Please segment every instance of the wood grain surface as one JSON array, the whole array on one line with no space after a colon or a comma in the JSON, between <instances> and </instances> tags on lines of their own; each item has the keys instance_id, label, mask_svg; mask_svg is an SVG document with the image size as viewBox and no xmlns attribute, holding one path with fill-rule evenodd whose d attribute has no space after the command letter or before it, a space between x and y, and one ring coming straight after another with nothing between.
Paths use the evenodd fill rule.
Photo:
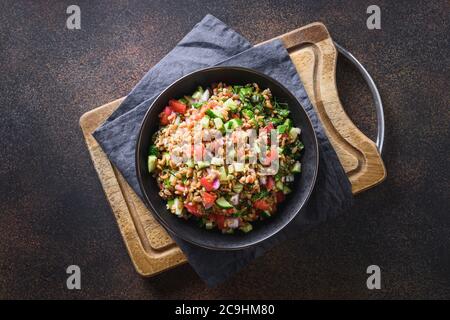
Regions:
<instances>
[{"instance_id":1,"label":"wood grain surface","mask_svg":"<svg viewBox=\"0 0 450 320\"><path fill-rule=\"evenodd\" d=\"M386 176L386 170L374 142L365 136L352 122L341 105L336 87L335 77L337 53L326 27L320 23L313 23L280 36L294 63L330 140L350 180L354 194L372 187L383 181ZM92 132L121 104L122 98L85 113L79 121L93 162L129 253L137 272L143 276L152 276L186 262L186 258L167 233L159 224L123 178L120 173L110 162L93 137Z\"/></svg>"}]
</instances>

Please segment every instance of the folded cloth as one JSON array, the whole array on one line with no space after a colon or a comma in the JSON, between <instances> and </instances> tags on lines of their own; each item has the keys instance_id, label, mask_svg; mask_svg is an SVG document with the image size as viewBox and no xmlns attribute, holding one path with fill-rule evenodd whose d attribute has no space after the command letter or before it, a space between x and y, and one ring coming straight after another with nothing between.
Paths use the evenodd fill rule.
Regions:
<instances>
[{"instance_id":1,"label":"folded cloth","mask_svg":"<svg viewBox=\"0 0 450 320\"><path fill-rule=\"evenodd\" d=\"M223 281L272 247L288 237L298 235L313 226L337 215L351 206L353 200L350 183L326 135L296 70L288 54L281 41L275 40L251 48L248 42L211 15L207 15L157 66L153 67L134 89L115 113L101 126L94 132L94 136L110 159L119 170L138 195L142 196L135 172L135 163L134 148L141 121L155 97L171 83L183 75L193 70L212 65L237 66L252 68L268 75L279 81L294 94L308 113L317 136L319 147L319 170L314 191L306 206L286 228L273 237L247 249L232 251L218 251L201 248L170 234L186 256L191 266L207 284L213 286ZM193 58L185 58L186 54L198 58L201 62ZM208 32L208 37L203 33L204 29ZM185 48L188 53L183 54Z\"/></svg>"}]
</instances>

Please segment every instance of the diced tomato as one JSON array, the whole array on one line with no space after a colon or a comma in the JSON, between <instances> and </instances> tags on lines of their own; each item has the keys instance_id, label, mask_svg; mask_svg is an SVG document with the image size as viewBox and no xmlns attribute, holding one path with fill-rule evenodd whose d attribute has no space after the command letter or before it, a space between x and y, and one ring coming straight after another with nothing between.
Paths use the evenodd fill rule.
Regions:
<instances>
[{"instance_id":1,"label":"diced tomato","mask_svg":"<svg viewBox=\"0 0 450 320\"><path fill-rule=\"evenodd\" d=\"M173 110L170 106L166 106L163 111L163 112L169 116L171 113L172 115Z\"/></svg>"},{"instance_id":2,"label":"diced tomato","mask_svg":"<svg viewBox=\"0 0 450 320\"><path fill-rule=\"evenodd\" d=\"M271 130L274 129L274 126L272 122L271 121L268 125L261 129L264 130L269 134L270 134Z\"/></svg>"},{"instance_id":3,"label":"diced tomato","mask_svg":"<svg viewBox=\"0 0 450 320\"><path fill-rule=\"evenodd\" d=\"M191 203L187 203L184 205L188 212L197 217L199 217L203 216L203 214L198 205L195 205Z\"/></svg>"},{"instance_id":4,"label":"diced tomato","mask_svg":"<svg viewBox=\"0 0 450 320\"><path fill-rule=\"evenodd\" d=\"M163 125L168 125L169 123L168 115L164 112L161 112L159 115L160 120L160 124Z\"/></svg>"},{"instance_id":5,"label":"diced tomato","mask_svg":"<svg viewBox=\"0 0 450 320\"><path fill-rule=\"evenodd\" d=\"M254 201L254 207L258 209L266 211L270 211L271 209L271 205L265 200L261 199Z\"/></svg>"},{"instance_id":6,"label":"diced tomato","mask_svg":"<svg viewBox=\"0 0 450 320\"><path fill-rule=\"evenodd\" d=\"M170 123L169 119L168 118L172 113L173 111L171 107L170 106L166 106L163 111L159 114L160 122L161 125L166 125Z\"/></svg>"},{"instance_id":7,"label":"diced tomato","mask_svg":"<svg viewBox=\"0 0 450 320\"><path fill-rule=\"evenodd\" d=\"M268 153L265 158L263 162L262 160L263 165L267 165L266 166L270 165L272 161L273 161L278 158L278 153L276 149L274 148L272 148Z\"/></svg>"},{"instance_id":8,"label":"diced tomato","mask_svg":"<svg viewBox=\"0 0 450 320\"><path fill-rule=\"evenodd\" d=\"M225 217L224 215L216 214L212 214L214 215L210 215L210 216L216 223L219 229L224 229L225 227Z\"/></svg>"},{"instance_id":9,"label":"diced tomato","mask_svg":"<svg viewBox=\"0 0 450 320\"><path fill-rule=\"evenodd\" d=\"M237 209L235 208L229 208L231 209L226 209L221 211L224 212L225 215L231 215L237 212Z\"/></svg>"},{"instance_id":10,"label":"diced tomato","mask_svg":"<svg viewBox=\"0 0 450 320\"><path fill-rule=\"evenodd\" d=\"M268 190L272 190L273 189L275 185L275 181L273 177L274 176L268 176L266 179L266 187Z\"/></svg>"},{"instance_id":11,"label":"diced tomato","mask_svg":"<svg viewBox=\"0 0 450 320\"><path fill-rule=\"evenodd\" d=\"M217 195L213 193L204 192L202 195L202 201L205 207L206 208L210 208L214 203L217 198Z\"/></svg>"},{"instance_id":12,"label":"diced tomato","mask_svg":"<svg viewBox=\"0 0 450 320\"><path fill-rule=\"evenodd\" d=\"M276 191L276 195L275 193L277 203L280 203L284 201L285 200L285 196L283 192L279 191L277 193Z\"/></svg>"},{"instance_id":13,"label":"diced tomato","mask_svg":"<svg viewBox=\"0 0 450 320\"><path fill-rule=\"evenodd\" d=\"M208 191L210 191L214 190L213 182L206 178L207 177L202 177L200 180L201 185Z\"/></svg>"},{"instance_id":14,"label":"diced tomato","mask_svg":"<svg viewBox=\"0 0 450 320\"><path fill-rule=\"evenodd\" d=\"M172 98L169 102L170 107L176 112L183 114L186 112L186 108L187 106L183 103L177 100L173 99Z\"/></svg>"}]
</instances>

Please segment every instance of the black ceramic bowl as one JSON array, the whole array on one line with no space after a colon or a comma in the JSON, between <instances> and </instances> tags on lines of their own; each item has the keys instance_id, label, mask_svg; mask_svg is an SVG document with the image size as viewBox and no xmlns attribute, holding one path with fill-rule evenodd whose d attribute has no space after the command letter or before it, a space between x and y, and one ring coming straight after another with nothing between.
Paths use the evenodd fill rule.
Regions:
<instances>
[{"instance_id":1,"label":"black ceramic bowl","mask_svg":"<svg viewBox=\"0 0 450 320\"><path fill-rule=\"evenodd\" d=\"M191 73L179 79L162 92L151 105L142 122L136 145L136 167L138 180L147 205L151 208L159 222L176 236L196 245L210 249L225 250L241 249L258 243L271 237L282 229L297 215L308 199L314 187L318 168L318 148L316 136L309 118L299 102L285 87L275 80L263 74L250 69L235 67L212 67ZM280 101L288 103L294 125L302 129L301 138L305 146L301 160L302 166L302 173L296 177L293 187L293 191L279 207L276 214L272 217L263 221L253 223L253 229L250 233L236 232L232 234L223 234L218 230L208 230L199 227L197 222L193 219L185 220L179 218L166 209L166 201L158 196L159 189L155 180L147 170L147 158L152 135L158 130L159 122L158 115L168 103L169 99L181 97L187 94L191 94L199 85L206 87L219 82L223 82L234 85L238 84L257 83L262 88L270 88L273 95Z\"/></svg>"}]
</instances>

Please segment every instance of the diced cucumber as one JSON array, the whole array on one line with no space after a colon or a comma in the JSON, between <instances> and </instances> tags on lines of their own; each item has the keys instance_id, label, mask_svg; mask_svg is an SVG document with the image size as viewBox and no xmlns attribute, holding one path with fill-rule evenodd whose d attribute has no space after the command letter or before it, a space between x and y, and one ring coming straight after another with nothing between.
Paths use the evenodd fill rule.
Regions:
<instances>
[{"instance_id":1,"label":"diced cucumber","mask_svg":"<svg viewBox=\"0 0 450 320\"><path fill-rule=\"evenodd\" d=\"M232 164L228 166L228 173L233 173L234 171L234 167Z\"/></svg>"},{"instance_id":2,"label":"diced cucumber","mask_svg":"<svg viewBox=\"0 0 450 320\"><path fill-rule=\"evenodd\" d=\"M292 140L298 139L297 138L298 136L301 132L300 128L298 128L292 127L289 131L289 135Z\"/></svg>"},{"instance_id":3,"label":"diced cucumber","mask_svg":"<svg viewBox=\"0 0 450 320\"><path fill-rule=\"evenodd\" d=\"M289 187L285 186L283 188L283 192L284 194L288 194L292 192L292 191Z\"/></svg>"},{"instance_id":4,"label":"diced cucumber","mask_svg":"<svg viewBox=\"0 0 450 320\"><path fill-rule=\"evenodd\" d=\"M297 163L296 161L292 169L291 170L292 173L300 173L301 171L301 164L298 160Z\"/></svg>"},{"instance_id":5,"label":"diced cucumber","mask_svg":"<svg viewBox=\"0 0 450 320\"><path fill-rule=\"evenodd\" d=\"M222 165L219 169L219 180L222 181L227 181L228 179L227 173L224 167Z\"/></svg>"},{"instance_id":6,"label":"diced cucumber","mask_svg":"<svg viewBox=\"0 0 450 320\"><path fill-rule=\"evenodd\" d=\"M222 158L214 157L211 160L211 164L217 166L223 166L224 162Z\"/></svg>"},{"instance_id":7,"label":"diced cucumber","mask_svg":"<svg viewBox=\"0 0 450 320\"><path fill-rule=\"evenodd\" d=\"M232 128L232 123L229 121L225 123L224 126L224 127L226 131L230 131L234 128Z\"/></svg>"},{"instance_id":8,"label":"diced cucumber","mask_svg":"<svg viewBox=\"0 0 450 320\"><path fill-rule=\"evenodd\" d=\"M183 202L181 198L178 197L174 199L173 207L176 215L178 216L182 215L183 211Z\"/></svg>"},{"instance_id":9,"label":"diced cucumber","mask_svg":"<svg viewBox=\"0 0 450 320\"><path fill-rule=\"evenodd\" d=\"M277 148L278 155L279 155L283 154L284 150L284 148L278 147Z\"/></svg>"},{"instance_id":10,"label":"diced cucumber","mask_svg":"<svg viewBox=\"0 0 450 320\"><path fill-rule=\"evenodd\" d=\"M283 190L284 186L284 185L281 181L277 181L276 184L276 188L281 191Z\"/></svg>"},{"instance_id":11,"label":"diced cucumber","mask_svg":"<svg viewBox=\"0 0 450 320\"><path fill-rule=\"evenodd\" d=\"M239 183L236 183L233 187L233 191L237 193L238 193L242 192L243 188L243 185Z\"/></svg>"},{"instance_id":12,"label":"diced cucumber","mask_svg":"<svg viewBox=\"0 0 450 320\"><path fill-rule=\"evenodd\" d=\"M170 157L171 159L170 154L171 153L166 152L164 154L163 152L163 157L162 157L164 160L166 165L168 165L170 162Z\"/></svg>"},{"instance_id":13,"label":"diced cucumber","mask_svg":"<svg viewBox=\"0 0 450 320\"><path fill-rule=\"evenodd\" d=\"M268 218L272 216L271 215L270 212L266 211L263 211L261 215L264 217Z\"/></svg>"},{"instance_id":14,"label":"diced cucumber","mask_svg":"<svg viewBox=\"0 0 450 320\"><path fill-rule=\"evenodd\" d=\"M205 113L212 119L218 118L222 119L223 117L220 111L218 110L207 109Z\"/></svg>"},{"instance_id":15,"label":"diced cucumber","mask_svg":"<svg viewBox=\"0 0 450 320\"><path fill-rule=\"evenodd\" d=\"M235 129L242 125L242 123L243 123L241 119L232 119L227 122L226 122L224 126L226 130L230 131Z\"/></svg>"},{"instance_id":16,"label":"diced cucumber","mask_svg":"<svg viewBox=\"0 0 450 320\"><path fill-rule=\"evenodd\" d=\"M246 233L250 232L253 228L251 224L250 223L246 223L246 224L240 227L239 229L244 232Z\"/></svg>"},{"instance_id":17,"label":"diced cucumber","mask_svg":"<svg viewBox=\"0 0 450 320\"><path fill-rule=\"evenodd\" d=\"M193 108L198 109L205 103L201 102L194 102L193 104L192 102L192 107L195 107Z\"/></svg>"},{"instance_id":18,"label":"diced cucumber","mask_svg":"<svg viewBox=\"0 0 450 320\"><path fill-rule=\"evenodd\" d=\"M202 169L210 166L210 162L208 161L198 161L197 164L199 169Z\"/></svg>"},{"instance_id":19,"label":"diced cucumber","mask_svg":"<svg viewBox=\"0 0 450 320\"><path fill-rule=\"evenodd\" d=\"M204 92L203 88L200 86L199 86L192 96L193 99L199 100Z\"/></svg>"},{"instance_id":20,"label":"diced cucumber","mask_svg":"<svg viewBox=\"0 0 450 320\"><path fill-rule=\"evenodd\" d=\"M207 221L205 224L205 228L209 230L213 228L214 227L214 223L211 221Z\"/></svg>"},{"instance_id":21,"label":"diced cucumber","mask_svg":"<svg viewBox=\"0 0 450 320\"><path fill-rule=\"evenodd\" d=\"M151 174L155 169L156 167L157 157L155 155L152 155L148 156L148 170Z\"/></svg>"},{"instance_id":22,"label":"diced cucumber","mask_svg":"<svg viewBox=\"0 0 450 320\"><path fill-rule=\"evenodd\" d=\"M244 172L244 163L235 162L233 165L234 165L234 168L235 172Z\"/></svg>"},{"instance_id":23,"label":"diced cucumber","mask_svg":"<svg viewBox=\"0 0 450 320\"><path fill-rule=\"evenodd\" d=\"M169 199L167 203L167 207L169 210L173 207L174 203L174 199Z\"/></svg>"},{"instance_id":24,"label":"diced cucumber","mask_svg":"<svg viewBox=\"0 0 450 320\"><path fill-rule=\"evenodd\" d=\"M223 122L221 118L214 118L214 124L217 130L219 130L223 129Z\"/></svg>"},{"instance_id":25,"label":"diced cucumber","mask_svg":"<svg viewBox=\"0 0 450 320\"><path fill-rule=\"evenodd\" d=\"M238 107L235 101L231 98L230 98L224 102L223 106L230 109L230 110L235 111Z\"/></svg>"},{"instance_id":26,"label":"diced cucumber","mask_svg":"<svg viewBox=\"0 0 450 320\"><path fill-rule=\"evenodd\" d=\"M233 205L228 202L224 197L221 197L216 200L216 204L221 208L226 209L234 208Z\"/></svg>"},{"instance_id":27,"label":"diced cucumber","mask_svg":"<svg viewBox=\"0 0 450 320\"><path fill-rule=\"evenodd\" d=\"M233 119L229 121L232 121L234 123L233 125L235 129L236 128L239 126L242 126L243 122L242 119L236 118Z\"/></svg>"},{"instance_id":28,"label":"diced cucumber","mask_svg":"<svg viewBox=\"0 0 450 320\"><path fill-rule=\"evenodd\" d=\"M184 97L179 99L178 100L178 101L186 105L187 105L189 101L185 98Z\"/></svg>"},{"instance_id":29,"label":"diced cucumber","mask_svg":"<svg viewBox=\"0 0 450 320\"><path fill-rule=\"evenodd\" d=\"M209 121L210 119L208 115L205 115L200 121L201 124L203 128L207 128L205 129L209 128Z\"/></svg>"},{"instance_id":30,"label":"diced cucumber","mask_svg":"<svg viewBox=\"0 0 450 320\"><path fill-rule=\"evenodd\" d=\"M194 163L193 159L189 158L191 159L189 159L186 161L186 165L190 168L193 168L194 167Z\"/></svg>"}]
</instances>

